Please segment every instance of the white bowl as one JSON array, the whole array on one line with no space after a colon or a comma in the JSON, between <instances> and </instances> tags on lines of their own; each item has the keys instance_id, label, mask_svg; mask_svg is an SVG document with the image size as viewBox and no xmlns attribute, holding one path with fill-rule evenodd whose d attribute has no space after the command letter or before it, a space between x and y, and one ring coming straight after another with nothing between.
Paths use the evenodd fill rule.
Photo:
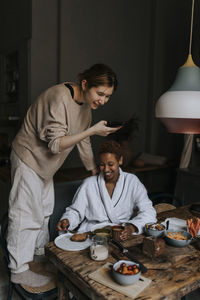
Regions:
<instances>
[{"instance_id":1,"label":"white bowl","mask_svg":"<svg viewBox=\"0 0 200 300\"><path fill-rule=\"evenodd\" d=\"M183 230L178 230L170 229L172 230L167 230L165 233L165 239L168 244L176 247L183 247L187 246L191 243L192 239L192 235L187 231ZM167 235L170 231L171 233L180 232L182 235L186 237L186 240L179 240L168 237Z\"/></svg>"},{"instance_id":2,"label":"white bowl","mask_svg":"<svg viewBox=\"0 0 200 300\"><path fill-rule=\"evenodd\" d=\"M164 236L165 230L165 225L158 223L148 223L146 224L145 225L145 232L147 236L161 237ZM162 226L163 228L163 230L159 230L155 228L150 228L150 226L155 227L152 225L155 225L158 224Z\"/></svg>"},{"instance_id":3,"label":"white bowl","mask_svg":"<svg viewBox=\"0 0 200 300\"><path fill-rule=\"evenodd\" d=\"M117 270L120 266L123 262L124 263L128 266L136 265L139 269L139 264L136 263L132 261L124 260L120 260L114 264L113 267L113 276L116 282L122 285L129 285L133 284L138 281L141 275L141 271L140 270L137 274L129 275L127 273L127 275L119 273Z\"/></svg>"}]
</instances>

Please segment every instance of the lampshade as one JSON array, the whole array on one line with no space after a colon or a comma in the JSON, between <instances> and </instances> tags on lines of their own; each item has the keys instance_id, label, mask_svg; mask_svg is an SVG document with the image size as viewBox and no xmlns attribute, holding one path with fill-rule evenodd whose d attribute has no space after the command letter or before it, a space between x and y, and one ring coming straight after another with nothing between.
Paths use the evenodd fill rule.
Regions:
<instances>
[{"instance_id":1,"label":"lampshade","mask_svg":"<svg viewBox=\"0 0 200 300\"><path fill-rule=\"evenodd\" d=\"M160 119L166 127L169 132L191 134L196 134L200 133L200 68L194 64L191 53L192 39L193 20L194 10L194 0L192 0L192 8L191 21L190 38L189 53L188 58L186 62L183 66L179 68L174 82L170 89L160 97L156 104L155 111L156 117Z\"/></svg>"},{"instance_id":2,"label":"lampshade","mask_svg":"<svg viewBox=\"0 0 200 300\"><path fill-rule=\"evenodd\" d=\"M156 117L160 119L166 127L169 132L180 133L186 133L195 134L200 133L200 68L194 64L190 53L185 64L181 67L178 70L176 78L173 84L169 90L160 97L156 104L155 113L156 113Z\"/></svg>"}]
</instances>

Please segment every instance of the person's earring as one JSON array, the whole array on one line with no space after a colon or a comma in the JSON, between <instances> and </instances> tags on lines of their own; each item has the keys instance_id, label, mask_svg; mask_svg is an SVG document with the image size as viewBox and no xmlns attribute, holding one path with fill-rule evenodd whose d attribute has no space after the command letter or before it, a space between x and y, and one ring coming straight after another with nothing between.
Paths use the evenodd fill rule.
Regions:
<instances>
[{"instance_id":1,"label":"person's earring","mask_svg":"<svg viewBox=\"0 0 200 300\"><path fill-rule=\"evenodd\" d=\"M87 87L86 88L87 82L84 78L81 82L81 87L83 91L85 91Z\"/></svg>"},{"instance_id":2,"label":"person's earring","mask_svg":"<svg viewBox=\"0 0 200 300\"><path fill-rule=\"evenodd\" d=\"M123 157L121 156L119 161L119 165L122 165L123 163Z\"/></svg>"}]
</instances>

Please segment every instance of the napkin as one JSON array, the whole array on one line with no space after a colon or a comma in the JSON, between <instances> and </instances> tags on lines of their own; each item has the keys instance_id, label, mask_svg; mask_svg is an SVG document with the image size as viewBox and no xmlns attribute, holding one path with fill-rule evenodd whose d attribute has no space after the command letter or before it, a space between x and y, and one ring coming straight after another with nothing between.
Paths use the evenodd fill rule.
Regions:
<instances>
[{"instance_id":1,"label":"napkin","mask_svg":"<svg viewBox=\"0 0 200 300\"><path fill-rule=\"evenodd\" d=\"M133 284L128 286L124 286L117 283L116 283L112 277L112 272L110 266L112 266L112 264L111 263L107 263L101 267L94 272L88 275L89 277L90 278L114 290L129 297L133 299L137 297L151 282L151 279L149 279L143 276L140 276L140 280Z\"/></svg>"}]
</instances>

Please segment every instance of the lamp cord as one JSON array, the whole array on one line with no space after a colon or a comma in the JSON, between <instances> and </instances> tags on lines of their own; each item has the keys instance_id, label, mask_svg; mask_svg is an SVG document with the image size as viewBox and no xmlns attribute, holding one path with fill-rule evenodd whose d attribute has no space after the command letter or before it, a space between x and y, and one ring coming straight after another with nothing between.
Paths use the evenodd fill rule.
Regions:
<instances>
[{"instance_id":1,"label":"lamp cord","mask_svg":"<svg viewBox=\"0 0 200 300\"><path fill-rule=\"evenodd\" d=\"M189 50L189 54L191 54L192 40L193 27L193 23L194 9L194 4L195 0L192 0L192 5L191 20L190 33L190 37Z\"/></svg>"}]
</instances>

